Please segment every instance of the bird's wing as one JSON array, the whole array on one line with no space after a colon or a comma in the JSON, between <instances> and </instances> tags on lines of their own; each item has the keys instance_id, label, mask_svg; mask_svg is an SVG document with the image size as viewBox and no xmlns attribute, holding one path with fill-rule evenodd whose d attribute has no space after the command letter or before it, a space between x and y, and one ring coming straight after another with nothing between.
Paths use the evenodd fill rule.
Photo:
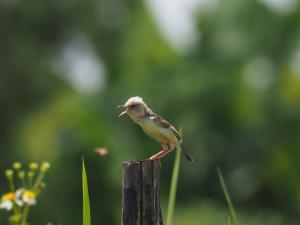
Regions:
<instances>
[{"instance_id":1,"label":"bird's wing","mask_svg":"<svg viewBox=\"0 0 300 225\"><path fill-rule=\"evenodd\" d=\"M151 113L149 116L149 117L154 123L163 128L170 129L177 138L179 140L181 140L181 138L178 132L175 128L175 127L170 124L170 123L160 116L152 112Z\"/></svg>"}]
</instances>

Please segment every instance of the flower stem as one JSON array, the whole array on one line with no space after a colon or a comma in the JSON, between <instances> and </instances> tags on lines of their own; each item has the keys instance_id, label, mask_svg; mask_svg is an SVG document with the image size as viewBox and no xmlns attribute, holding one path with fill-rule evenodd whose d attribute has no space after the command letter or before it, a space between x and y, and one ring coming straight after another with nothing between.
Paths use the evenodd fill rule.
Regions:
<instances>
[{"instance_id":1,"label":"flower stem","mask_svg":"<svg viewBox=\"0 0 300 225\"><path fill-rule=\"evenodd\" d=\"M13 178L8 178L9 185L11 192L15 192L15 187L14 183Z\"/></svg>"},{"instance_id":2,"label":"flower stem","mask_svg":"<svg viewBox=\"0 0 300 225\"><path fill-rule=\"evenodd\" d=\"M35 192L36 192L38 188L44 177L44 173L41 172L37 178L33 186L32 191Z\"/></svg>"},{"instance_id":3,"label":"flower stem","mask_svg":"<svg viewBox=\"0 0 300 225\"><path fill-rule=\"evenodd\" d=\"M28 188L30 189L32 187L33 179L30 175L28 178Z\"/></svg>"},{"instance_id":4,"label":"flower stem","mask_svg":"<svg viewBox=\"0 0 300 225\"><path fill-rule=\"evenodd\" d=\"M22 217L21 224L19 225L26 225L27 221L26 223L29 213L29 206L27 203L24 208L23 214Z\"/></svg>"}]
</instances>

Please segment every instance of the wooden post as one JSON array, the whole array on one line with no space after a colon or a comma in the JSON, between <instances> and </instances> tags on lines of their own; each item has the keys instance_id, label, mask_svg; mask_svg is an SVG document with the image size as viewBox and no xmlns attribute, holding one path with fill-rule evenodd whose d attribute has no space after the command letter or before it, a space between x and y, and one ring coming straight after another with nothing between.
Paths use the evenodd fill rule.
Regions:
<instances>
[{"instance_id":1,"label":"wooden post","mask_svg":"<svg viewBox=\"0 0 300 225\"><path fill-rule=\"evenodd\" d=\"M163 225L163 223L160 205L159 190L159 170L160 166L158 161L154 160L145 160L141 161L123 162L123 173L122 196L122 225Z\"/></svg>"}]
</instances>

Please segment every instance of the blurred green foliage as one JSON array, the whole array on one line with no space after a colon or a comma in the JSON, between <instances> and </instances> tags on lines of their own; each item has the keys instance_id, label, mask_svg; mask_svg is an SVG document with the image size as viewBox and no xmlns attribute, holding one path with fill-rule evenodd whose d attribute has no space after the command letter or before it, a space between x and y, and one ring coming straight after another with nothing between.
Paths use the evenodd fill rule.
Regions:
<instances>
[{"instance_id":1,"label":"blurred green foliage","mask_svg":"<svg viewBox=\"0 0 300 225\"><path fill-rule=\"evenodd\" d=\"M228 209L217 177L216 166L221 166L232 198L238 211L241 224L299 225L300 205L300 116L300 7L297 0L293 11L283 14L272 10L260 1L221 0L211 9L195 15L200 35L194 47L183 53L171 48L163 36L145 4L139 1L101 0L74 1L70 0L62 1L53 0L39 1L1 0L0 5L0 124L1 172L13 162L50 161L53 168L47 180L48 185L37 206L32 211L31 224L78 224L81 220L81 156L84 155L89 176L89 186L93 224L120 224L121 161L146 158L159 149L159 145L147 137L138 126L128 119L119 119L116 106L134 95L139 95L158 113L165 117L176 126L183 126L185 143L196 160L192 165L183 162L179 177L178 198L174 221L183 225L204 224L226 224L228 219ZM74 74L86 65L79 60L86 55L86 48L104 67L102 86L92 92L79 90L71 81L68 66L77 66ZM172 154L163 160L161 172L162 201L167 201L173 158ZM100 158L93 150L98 147L107 147L109 154ZM2 175L0 188L1 194L8 188ZM0 213L0 223L5 224L4 214ZM74 57L83 64L73 63ZM87 73L85 80L92 79Z\"/></svg>"}]
</instances>

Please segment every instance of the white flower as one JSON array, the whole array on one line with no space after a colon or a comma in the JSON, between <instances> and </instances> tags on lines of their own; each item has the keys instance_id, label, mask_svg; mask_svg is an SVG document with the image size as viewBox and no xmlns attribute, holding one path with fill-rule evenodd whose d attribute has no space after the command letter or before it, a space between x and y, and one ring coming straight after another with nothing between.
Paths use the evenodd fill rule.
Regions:
<instances>
[{"instance_id":1,"label":"white flower","mask_svg":"<svg viewBox=\"0 0 300 225\"><path fill-rule=\"evenodd\" d=\"M13 202L9 201L2 201L0 205L0 209L7 209L5 210L10 211L13 207Z\"/></svg>"},{"instance_id":2,"label":"white flower","mask_svg":"<svg viewBox=\"0 0 300 225\"><path fill-rule=\"evenodd\" d=\"M23 194L26 190L23 188L19 189L16 191L16 196L15 201L18 206L23 206L24 204L22 200L23 196Z\"/></svg>"},{"instance_id":3,"label":"white flower","mask_svg":"<svg viewBox=\"0 0 300 225\"><path fill-rule=\"evenodd\" d=\"M36 203L36 194L34 192L27 190L23 193L23 202L28 204L29 205L35 205Z\"/></svg>"},{"instance_id":4,"label":"white flower","mask_svg":"<svg viewBox=\"0 0 300 225\"><path fill-rule=\"evenodd\" d=\"M15 199L15 194L12 192L10 192L6 194L1 197L0 208L1 209L7 209L5 210L9 211L13 208L13 204Z\"/></svg>"},{"instance_id":5,"label":"white flower","mask_svg":"<svg viewBox=\"0 0 300 225\"><path fill-rule=\"evenodd\" d=\"M36 203L36 194L33 192L29 190L23 189L23 188L16 191L16 198L15 202L20 206L23 206L25 204L31 205L35 205Z\"/></svg>"}]
</instances>

